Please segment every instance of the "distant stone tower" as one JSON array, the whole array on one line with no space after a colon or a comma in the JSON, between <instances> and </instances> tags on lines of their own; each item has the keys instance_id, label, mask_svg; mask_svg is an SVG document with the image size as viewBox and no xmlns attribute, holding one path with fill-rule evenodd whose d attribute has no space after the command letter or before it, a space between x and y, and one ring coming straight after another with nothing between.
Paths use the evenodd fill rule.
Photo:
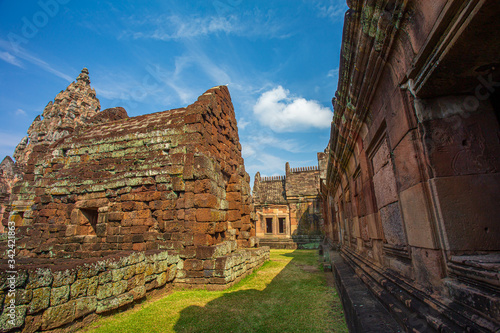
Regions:
<instances>
[{"instance_id":1,"label":"distant stone tower","mask_svg":"<svg viewBox=\"0 0 500 333\"><path fill-rule=\"evenodd\" d=\"M86 123L100 111L100 104L95 91L90 85L90 81L87 68L83 68L76 81L71 83L65 90L60 92L53 101L50 101L45 108L41 116L37 116L31 125L28 130L28 136L24 137L17 146L13 156L18 166L23 169L26 165L30 155L33 151L34 146L41 144L51 144L73 132L74 128L78 125Z\"/></svg>"}]
</instances>

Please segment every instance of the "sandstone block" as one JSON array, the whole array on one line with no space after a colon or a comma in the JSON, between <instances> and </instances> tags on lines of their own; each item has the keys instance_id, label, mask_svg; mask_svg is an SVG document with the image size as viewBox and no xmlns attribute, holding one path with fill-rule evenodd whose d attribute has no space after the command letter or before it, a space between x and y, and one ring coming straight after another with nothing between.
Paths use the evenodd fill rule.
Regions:
<instances>
[{"instance_id":1,"label":"sandstone block","mask_svg":"<svg viewBox=\"0 0 500 333\"><path fill-rule=\"evenodd\" d=\"M196 233L198 234L194 234L194 245L197 246L202 245L200 246L205 246L212 245L213 243L213 241L212 236L205 234L200 234Z\"/></svg>"},{"instance_id":2,"label":"sandstone block","mask_svg":"<svg viewBox=\"0 0 500 333\"><path fill-rule=\"evenodd\" d=\"M98 299L96 310L96 313L101 313L113 310L130 303L134 301L134 297L133 295L129 293L125 293L117 296L101 300Z\"/></svg>"},{"instance_id":3,"label":"sandstone block","mask_svg":"<svg viewBox=\"0 0 500 333\"><path fill-rule=\"evenodd\" d=\"M184 263L184 269L190 271L188 270L200 271L198 270L203 270L203 261L198 259L186 259Z\"/></svg>"},{"instance_id":4,"label":"sandstone block","mask_svg":"<svg viewBox=\"0 0 500 333\"><path fill-rule=\"evenodd\" d=\"M56 288L52 288L51 290L50 297L50 306L56 306L66 302L69 300L70 290L70 286L67 285Z\"/></svg>"},{"instance_id":5,"label":"sandstone block","mask_svg":"<svg viewBox=\"0 0 500 333\"><path fill-rule=\"evenodd\" d=\"M35 289L37 288L50 286L53 280L53 276L51 270L47 268L39 268L33 271L29 271L29 276L27 286L26 284L26 289Z\"/></svg>"},{"instance_id":6,"label":"sandstone block","mask_svg":"<svg viewBox=\"0 0 500 333\"><path fill-rule=\"evenodd\" d=\"M215 191L217 187L217 185L213 180L209 179L205 179L201 180L196 180L194 187L194 191L196 194L201 193L215 193Z\"/></svg>"},{"instance_id":7,"label":"sandstone block","mask_svg":"<svg viewBox=\"0 0 500 333\"><path fill-rule=\"evenodd\" d=\"M396 202L380 209L380 214L385 238L389 244L398 245L405 245L407 244L405 232L403 226L402 218L398 202Z\"/></svg>"},{"instance_id":8,"label":"sandstone block","mask_svg":"<svg viewBox=\"0 0 500 333\"><path fill-rule=\"evenodd\" d=\"M132 295L134 301L138 299L140 299L144 297L146 293L146 289L144 285L140 285L142 286L138 286L128 292L130 293L128 294Z\"/></svg>"},{"instance_id":9,"label":"sandstone block","mask_svg":"<svg viewBox=\"0 0 500 333\"><path fill-rule=\"evenodd\" d=\"M229 202L241 202L242 199L241 194L240 192L227 192L226 195L226 200Z\"/></svg>"},{"instance_id":10,"label":"sandstone block","mask_svg":"<svg viewBox=\"0 0 500 333\"><path fill-rule=\"evenodd\" d=\"M424 183L420 183L400 193L400 201L406 229L409 245L430 249L436 249L435 237L432 225L432 217L429 205L425 195Z\"/></svg>"},{"instance_id":11,"label":"sandstone block","mask_svg":"<svg viewBox=\"0 0 500 333\"><path fill-rule=\"evenodd\" d=\"M374 175L373 180L375 191L376 200L378 205L379 209L385 206L398 200L396 183L392 163L388 162Z\"/></svg>"},{"instance_id":12,"label":"sandstone block","mask_svg":"<svg viewBox=\"0 0 500 333\"><path fill-rule=\"evenodd\" d=\"M66 269L68 270L57 271L53 273L53 278L52 287L55 288L66 285L69 285L75 281L76 276L76 272L73 270Z\"/></svg>"},{"instance_id":13,"label":"sandstone block","mask_svg":"<svg viewBox=\"0 0 500 333\"><path fill-rule=\"evenodd\" d=\"M194 196L194 203L195 207L208 208L217 208L218 206L218 201L216 196L212 194L208 193L199 193Z\"/></svg>"},{"instance_id":14,"label":"sandstone block","mask_svg":"<svg viewBox=\"0 0 500 333\"><path fill-rule=\"evenodd\" d=\"M32 314L44 309L45 309L49 306L50 302L50 288L48 287L43 287L41 288L33 289L32 299L28 306L28 314Z\"/></svg>"},{"instance_id":15,"label":"sandstone block","mask_svg":"<svg viewBox=\"0 0 500 333\"><path fill-rule=\"evenodd\" d=\"M13 325L9 322L13 319L8 315L10 314L10 310L4 309L3 313L0 316L0 327L10 330L21 327L24 324L26 316L27 310L27 306L25 305L18 305L20 306L15 306L15 310L13 310L15 314L15 319Z\"/></svg>"},{"instance_id":16,"label":"sandstone block","mask_svg":"<svg viewBox=\"0 0 500 333\"><path fill-rule=\"evenodd\" d=\"M71 299L73 299L81 297L86 296L89 283L89 279L77 279L71 286L71 292L70 290Z\"/></svg>"}]
</instances>

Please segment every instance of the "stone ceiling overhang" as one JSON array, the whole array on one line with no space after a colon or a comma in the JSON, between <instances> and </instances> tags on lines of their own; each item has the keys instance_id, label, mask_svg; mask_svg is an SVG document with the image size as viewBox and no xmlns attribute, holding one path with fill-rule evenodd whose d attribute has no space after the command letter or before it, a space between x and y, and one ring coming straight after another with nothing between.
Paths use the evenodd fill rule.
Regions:
<instances>
[{"instance_id":1,"label":"stone ceiling overhang","mask_svg":"<svg viewBox=\"0 0 500 333\"><path fill-rule=\"evenodd\" d=\"M497 15L500 11L500 0L469 0L467 1L450 1L446 5L424 45L412 65L407 77L412 93L419 98L431 98L449 95L474 94L484 81L491 83L500 81L500 40L497 35L500 30L500 20ZM485 88L495 88L490 86Z\"/></svg>"}]
</instances>

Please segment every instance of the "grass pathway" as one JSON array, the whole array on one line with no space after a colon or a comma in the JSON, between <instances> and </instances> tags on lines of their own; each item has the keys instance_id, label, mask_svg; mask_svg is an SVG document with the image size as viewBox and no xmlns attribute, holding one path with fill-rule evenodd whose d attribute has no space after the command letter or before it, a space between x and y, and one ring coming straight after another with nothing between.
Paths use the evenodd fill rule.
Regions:
<instances>
[{"instance_id":1,"label":"grass pathway","mask_svg":"<svg viewBox=\"0 0 500 333\"><path fill-rule=\"evenodd\" d=\"M143 303L130 310L107 317L93 324L86 332L201 332L347 332L340 300L334 288L327 286L324 273L319 269L316 250L271 250L271 260L249 276L231 288L223 291L187 290L173 292L158 300Z\"/></svg>"}]
</instances>

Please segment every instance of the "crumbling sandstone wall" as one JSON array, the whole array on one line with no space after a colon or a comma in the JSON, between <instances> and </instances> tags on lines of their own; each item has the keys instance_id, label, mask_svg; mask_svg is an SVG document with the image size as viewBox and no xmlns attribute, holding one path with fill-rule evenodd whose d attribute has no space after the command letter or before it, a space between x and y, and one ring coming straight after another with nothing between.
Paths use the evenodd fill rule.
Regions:
<instances>
[{"instance_id":1,"label":"crumbling sandstone wall","mask_svg":"<svg viewBox=\"0 0 500 333\"><path fill-rule=\"evenodd\" d=\"M85 257L108 254L113 251L126 250L178 249L187 257L194 256L196 247L216 245L225 241L234 241L238 246L251 247L255 245L255 234L250 216L252 209L249 192L249 178L244 169L231 100L226 87L217 87L208 91L189 107L95 125L77 127L74 134L63 139L50 146L36 145L25 170L24 182L14 189L10 219L22 216L22 224L17 227L17 234L23 238L18 242L21 255L41 257Z\"/></svg>"},{"instance_id":2,"label":"crumbling sandstone wall","mask_svg":"<svg viewBox=\"0 0 500 333\"><path fill-rule=\"evenodd\" d=\"M34 332L40 330L48 330L65 325L92 314L105 313L143 298L148 292L171 284L177 273L180 260L179 256L165 251L124 252L117 256L112 256L82 260L65 259L47 260L19 259L17 268L18 274L9 274L10 269L5 265L1 265L0 283L2 287L3 312L0 316L0 327L8 331L22 327L24 331ZM12 313L15 313L15 320L12 324ZM15 307L11 306L11 300L14 300Z\"/></svg>"},{"instance_id":3,"label":"crumbling sandstone wall","mask_svg":"<svg viewBox=\"0 0 500 333\"><path fill-rule=\"evenodd\" d=\"M269 251L262 248L236 251L230 255L219 257L215 260L191 259L183 261L175 252L169 250L127 251L105 257L86 259L35 259L27 258L19 260L17 264L18 275L9 274L10 269L4 264L0 265L0 294L3 301L0 314L0 329L8 331L21 329L25 332L30 332L50 330L69 324L77 328L85 317L87 323L101 314L105 314L134 302L159 289L170 289L174 286L185 282L186 276L191 270L204 276L209 289L223 289L237 282L269 258ZM15 307L11 306L14 301Z\"/></svg>"}]
</instances>

